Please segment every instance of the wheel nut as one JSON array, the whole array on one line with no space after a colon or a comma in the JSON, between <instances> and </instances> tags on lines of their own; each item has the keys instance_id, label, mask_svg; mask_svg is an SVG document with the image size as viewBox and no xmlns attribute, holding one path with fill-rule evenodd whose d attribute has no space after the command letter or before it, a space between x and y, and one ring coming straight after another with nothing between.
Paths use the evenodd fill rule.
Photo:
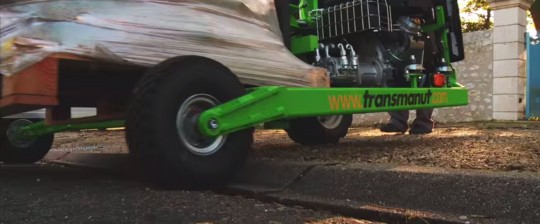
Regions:
<instances>
[{"instance_id":1,"label":"wheel nut","mask_svg":"<svg viewBox=\"0 0 540 224\"><path fill-rule=\"evenodd\" d=\"M212 118L209 122L209 128L213 129L217 129L219 126L217 120L213 119Z\"/></svg>"}]
</instances>

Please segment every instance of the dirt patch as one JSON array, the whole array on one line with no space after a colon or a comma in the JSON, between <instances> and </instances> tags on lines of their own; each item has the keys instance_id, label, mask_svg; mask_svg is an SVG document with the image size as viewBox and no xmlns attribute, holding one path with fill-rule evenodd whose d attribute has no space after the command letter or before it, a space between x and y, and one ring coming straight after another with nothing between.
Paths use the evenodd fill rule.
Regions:
<instances>
[{"instance_id":1,"label":"dirt patch","mask_svg":"<svg viewBox=\"0 0 540 224\"><path fill-rule=\"evenodd\" d=\"M389 134L383 133L373 127L367 127L351 128L348 136L337 145L328 145L312 147L302 146L291 141L283 130L258 130L255 135L255 142L251 156L255 158L261 158L282 159L304 161L320 161L334 163L355 163L359 162L378 163L392 163L402 165L416 165L432 167L475 169L513 171L540 171L540 122L513 122L509 123L474 123L439 125L434 132L428 135ZM123 131L86 131L80 132L61 133L57 134L53 150L86 151L99 153L104 152L111 153L127 153Z\"/></svg>"},{"instance_id":2,"label":"dirt patch","mask_svg":"<svg viewBox=\"0 0 540 224\"><path fill-rule=\"evenodd\" d=\"M254 157L308 161L320 161L336 163L353 163L357 162L380 163L393 163L403 165L416 165L434 167L516 171L540 171L540 123L535 123L476 123L441 125L435 129L433 133L426 135L393 134L383 133L375 128L352 128L347 136L340 144L311 147L301 146L292 142L284 131L278 130L265 130L257 133L254 148Z\"/></svg>"}]
</instances>

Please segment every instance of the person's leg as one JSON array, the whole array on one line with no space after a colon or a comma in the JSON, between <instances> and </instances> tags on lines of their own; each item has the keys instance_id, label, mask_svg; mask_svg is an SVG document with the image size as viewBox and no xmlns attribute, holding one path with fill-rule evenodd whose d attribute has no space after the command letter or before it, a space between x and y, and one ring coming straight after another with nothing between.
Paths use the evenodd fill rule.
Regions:
<instances>
[{"instance_id":1,"label":"person's leg","mask_svg":"<svg viewBox=\"0 0 540 224\"><path fill-rule=\"evenodd\" d=\"M434 123L432 119L433 109L420 109L416 111L416 117L412 124L410 129L409 132L411 134L424 134L431 133L433 129L434 125Z\"/></svg>"},{"instance_id":2,"label":"person's leg","mask_svg":"<svg viewBox=\"0 0 540 224\"><path fill-rule=\"evenodd\" d=\"M390 116L390 120L389 123L385 124L380 130L383 132L402 132L402 133L406 132L408 128L408 123L409 113L408 109L403 111L394 111L388 112Z\"/></svg>"},{"instance_id":3,"label":"person's leg","mask_svg":"<svg viewBox=\"0 0 540 224\"><path fill-rule=\"evenodd\" d=\"M390 116L389 122L382 126L380 130L383 132L396 132L405 133L408 129L409 110L404 110L400 111L392 111L388 112ZM395 87L399 88L410 87L409 82L405 78L404 73L404 69L395 69L394 72L393 79L389 80L387 84L390 87Z\"/></svg>"}]
</instances>

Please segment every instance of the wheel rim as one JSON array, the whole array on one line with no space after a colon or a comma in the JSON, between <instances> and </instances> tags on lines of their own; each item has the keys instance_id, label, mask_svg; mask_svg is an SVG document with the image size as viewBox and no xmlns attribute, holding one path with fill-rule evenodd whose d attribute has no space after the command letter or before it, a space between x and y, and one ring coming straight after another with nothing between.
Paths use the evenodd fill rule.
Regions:
<instances>
[{"instance_id":1,"label":"wheel rim","mask_svg":"<svg viewBox=\"0 0 540 224\"><path fill-rule=\"evenodd\" d=\"M7 137L10 143L14 146L18 148L27 148L33 144L35 140L35 139L22 138L19 134L20 133L20 129L29 125L33 124L34 123L30 121L25 119L21 119L11 122L6 132Z\"/></svg>"},{"instance_id":2,"label":"wheel rim","mask_svg":"<svg viewBox=\"0 0 540 224\"><path fill-rule=\"evenodd\" d=\"M342 121L343 117L343 115L333 115L331 116L319 116L318 119L319 123L324 127L327 129L334 129L338 127Z\"/></svg>"},{"instance_id":3,"label":"wheel rim","mask_svg":"<svg viewBox=\"0 0 540 224\"><path fill-rule=\"evenodd\" d=\"M206 94L197 94L190 97L183 102L178 111L176 119L176 126L179 137L183 145L191 152L197 155L206 156L214 154L222 147L226 140L227 136L220 136L216 138L207 137L201 134L198 128L198 119L200 114L206 110L219 104L219 101L213 96Z\"/></svg>"}]
</instances>

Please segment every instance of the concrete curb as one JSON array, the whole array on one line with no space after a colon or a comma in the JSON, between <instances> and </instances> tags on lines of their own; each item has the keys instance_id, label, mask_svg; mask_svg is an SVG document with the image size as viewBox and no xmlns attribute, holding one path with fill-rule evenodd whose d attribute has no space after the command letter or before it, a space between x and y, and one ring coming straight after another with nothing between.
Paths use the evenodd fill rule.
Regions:
<instances>
[{"instance_id":1,"label":"concrete curb","mask_svg":"<svg viewBox=\"0 0 540 224\"><path fill-rule=\"evenodd\" d=\"M416 217L429 223L515 223L533 223L540 219L540 173L495 172L470 170L457 170L408 166L399 166L384 164L360 164L350 165L264 160L252 160L247 162L247 167L228 187L227 192L244 194L263 200L276 201L286 204L326 209L346 215L378 221L394 223L410 223L409 218ZM51 152L44 159L53 162L108 170L131 176L134 170L127 154L107 154Z\"/></svg>"}]
</instances>

